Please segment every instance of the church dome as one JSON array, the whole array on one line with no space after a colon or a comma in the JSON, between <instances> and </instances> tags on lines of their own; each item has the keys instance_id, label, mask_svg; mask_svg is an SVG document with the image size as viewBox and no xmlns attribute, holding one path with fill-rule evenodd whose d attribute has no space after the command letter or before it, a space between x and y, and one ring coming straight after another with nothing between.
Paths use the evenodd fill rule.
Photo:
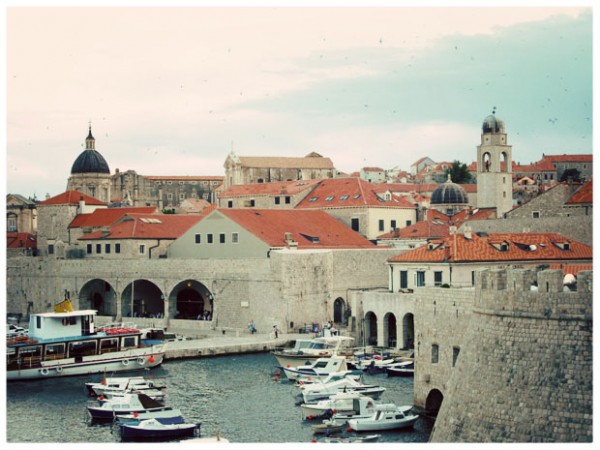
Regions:
<instances>
[{"instance_id":1,"label":"church dome","mask_svg":"<svg viewBox=\"0 0 600 450\"><path fill-rule=\"evenodd\" d=\"M99 152L95 150L95 140L91 132L91 127L90 125L89 133L86 139L86 149L77 158L73 164L70 174L96 173L103 173L110 174L110 169L105 159Z\"/></svg>"},{"instance_id":2,"label":"church dome","mask_svg":"<svg viewBox=\"0 0 600 450\"><path fill-rule=\"evenodd\" d=\"M483 122L482 129L483 133L504 133L504 122L493 114L491 114L485 118Z\"/></svg>"},{"instance_id":3,"label":"church dome","mask_svg":"<svg viewBox=\"0 0 600 450\"><path fill-rule=\"evenodd\" d=\"M435 189L432 194L430 204L433 205L449 205L468 204L468 197L464 189L451 181L450 175L448 175L448 180Z\"/></svg>"}]
</instances>

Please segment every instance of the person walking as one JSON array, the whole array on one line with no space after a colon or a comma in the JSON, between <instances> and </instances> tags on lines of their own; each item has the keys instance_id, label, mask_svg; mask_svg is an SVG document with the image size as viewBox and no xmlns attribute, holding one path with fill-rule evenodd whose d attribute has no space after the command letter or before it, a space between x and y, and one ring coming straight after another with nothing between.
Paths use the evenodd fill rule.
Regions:
<instances>
[{"instance_id":1,"label":"person walking","mask_svg":"<svg viewBox=\"0 0 600 450\"><path fill-rule=\"evenodd\" d=\"M249 330L251 333L252 334L256 333L256 331L257 331L253 320L251 320L248 326Z\"/></svg>"},{"instance_id":2,"label":"person walking","mask_svg":"<svg viewBox=\"0 0 600 450\"><path fill-rule=\"evenodd\" d=\"M278 325L273 325L272 333L273 333L275 339L279 338L278 337L279 330L277 326Z\"/></svg>"}]
</instances>

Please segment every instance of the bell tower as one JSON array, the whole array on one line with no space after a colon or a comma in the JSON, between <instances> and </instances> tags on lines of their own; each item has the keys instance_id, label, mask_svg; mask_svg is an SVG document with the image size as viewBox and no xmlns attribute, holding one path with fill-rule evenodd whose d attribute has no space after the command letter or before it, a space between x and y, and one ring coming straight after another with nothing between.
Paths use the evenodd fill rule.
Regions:
<instances>
[{"instance_id":1,"label":"bell tower","mask_svg":"<svg viewBox=\"0 0 600 450\"><path fill-rule=\"evenodd\" d=\"M513 208L512 193L512 146L508 145L504 122L495 116L495 106L492 114L485 118L482 126L481 143L477 148L477 208L496 208L498 219Z\"/></svg>"}]
</instances>

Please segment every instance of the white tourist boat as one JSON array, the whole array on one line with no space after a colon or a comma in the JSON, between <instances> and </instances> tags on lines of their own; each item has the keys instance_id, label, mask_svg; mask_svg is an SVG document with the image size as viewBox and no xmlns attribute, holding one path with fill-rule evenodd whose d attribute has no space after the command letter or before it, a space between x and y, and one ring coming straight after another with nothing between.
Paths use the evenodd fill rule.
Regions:
<instances>
[{"instance_id":1,"label":"white tourist boat","mask_svg":"<svg viewBox=\"0 0 600 450\"><path fill-rule=\"evenodd\" d=\"M55 306L54 312L31 314L28 335L7 340L7 381L18 380L38 379L64 376L137 370L155 367L163 362L165 351L165 344L145 346L141 342L141 332L134 328L122 327L96 328L94 321L97 310L85 310L73 311L70 301L66 300Z\"/></svg>"},{"instance_id":2,"label":"white tourist boat","mask_svg":"<svg viewBox=\"0 0 600 450\"><path fill-rule=\"evenodd\" d=\"M387 388L376 385L371 385L363 384L350 377L345 377L328 383L313 383L300 386L302 399L306 403L312 403L322 399L326 399L332 395L342 392L357 392L378 400Z\"/></svg>"},{"instance_id":3,"label":"white tourist boat","mask_svg":"<svg viewBox=\"0 0 600 450\"><path fill-rule=\"evenodd\" d=\"M297 366L278 366L278 368L282 370L288 379L292 381L314 381L323 379L333 373L347 371L348 369L346 358L345 356L334 355L330 357L321 357L311 362Z\"/></svg>"},{"instance_id":4,"label":"white tourist boat","mask_svg":"<svg viewBox=\"0 0 600 450\"><path fill-rule=\"evenodd\" d=\"M281 367L293 367L303 365L308 362L310 363L319 358L335 355L352 355L352 346L354 342L354 338L346 336L331 336L327 337L319 337L308 340L301 339L296 341L296 345L290 349L283 349L272 352Z\"/></svg>"},{"instance_id":5,"label":"white tourist boat","mask_svg":"<svg viewBox=\"0 0 600 450\"><path fill-rule=\"evenodd\" d=\"M114 394L120 394L136 392L141 392L145 393L157 391L163 391L167 388L165 382L157 378L150 378L142 376L134 377L105 377L99 382L89 382L85 383L87 391L90 396L103 396L108 398Z\"/></svg>"},{"instance_id":6,"label":"white tourist boat","mask_svg":"<svg viewBox=\"0 0 600 450\"><path fill-rule=\"evenodd\" d=\"M339 392L326 399L320 400L315 403L306 403L300 405L302 420L311 420L324 417L330 417L334 415L343 416L352 416L357 414L364 415L372 413L376 403L374 399L357 392Z\"/></svg>"},{"instance_id":7,"label":"white tourist boat","mask_svg":"<svg viewBox=\"0 0 600 450\"><path fill-rule=\"evenodd\" d=\"M418 418L418 415L411 413L412 406L380 405L373 414L367 417L359 417L348 420L347 424L349 428L355 431L381 431L407 428L412 427Z\"/></svg>"}]
</instances>

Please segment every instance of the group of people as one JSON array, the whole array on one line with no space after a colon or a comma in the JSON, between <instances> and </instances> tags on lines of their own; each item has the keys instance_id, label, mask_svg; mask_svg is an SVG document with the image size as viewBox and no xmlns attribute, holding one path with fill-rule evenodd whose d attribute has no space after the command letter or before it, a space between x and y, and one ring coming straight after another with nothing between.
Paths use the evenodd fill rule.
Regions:
<instances>
[{"instance_id":1,"label":"group of people","mask_svg":"<svg viewBox=\"0 0 600 450\"><path fill-rule=\"evenodd\" d=\"M212 320L212 316L210 312L211 311L205 311L204 313L200 313L196 318L196 320L204 320L208 321Z\"/></svg>"},{"instance_id":2,"label":"group of people","mask_svg":"<svg viewBox=\"0 0 600 450\"><path fill-rule=\"evenodd\" d=\"M253 320L251 320L248 325L248 328L251 334L256 334L257 330L256 326ZM280 331L277 325L273 325L272 331L271 332L271 336L274 338L278 338Z\"/></svg>"}]
</instances>

